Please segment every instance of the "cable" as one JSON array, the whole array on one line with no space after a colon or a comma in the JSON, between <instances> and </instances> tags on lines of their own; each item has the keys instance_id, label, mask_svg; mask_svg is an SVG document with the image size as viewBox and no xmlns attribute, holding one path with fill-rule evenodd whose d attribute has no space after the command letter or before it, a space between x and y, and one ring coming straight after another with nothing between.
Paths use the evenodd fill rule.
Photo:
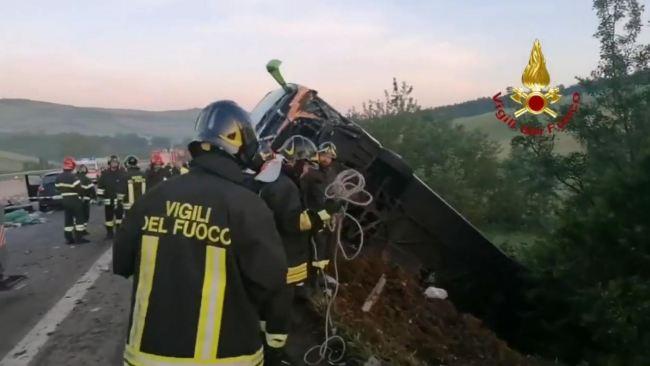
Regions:
<instances>
[{"instance_id":1,"label":"cable","mask_svg":"<svg viewBox=\"0 0 650 366\"><path fill-rule=\"evenodd\" d=\"M358 257L364 246L364 235L362 226L356 218L347 212L348 205L361 206L367 206L372 202L373 198L371 194L365 190L365 179L362 174L353 169L348 169L339 173L333 182L326 187L324 194L326 198L344 203L339 213L334 216L333 225L327 225L328 229L336 234L336 248L334 252L333 262L335 281L334 288L330 295L328 278L323 269L318 270L323 278L328 299L325 316L324 342L309 349L304 354L303 360L307 365L314 366L326 361L331 365L343 365L342 361L346 352L346 342L342 337L336 334L336 329L332 320L332 313L334 304L339 291L338 253L340 252L345 260L350 261ZM360 238L357 249L352 255L347 254L341 239L343 222L346 218L354 223L359 230ZM311 241L316 257L317 255L316 244L312 236ZM338 355L333 346L336 342L340 344L340 349ZM312 354L317 351L318 358L310 360Z\"/></svg>"}]
</instances>

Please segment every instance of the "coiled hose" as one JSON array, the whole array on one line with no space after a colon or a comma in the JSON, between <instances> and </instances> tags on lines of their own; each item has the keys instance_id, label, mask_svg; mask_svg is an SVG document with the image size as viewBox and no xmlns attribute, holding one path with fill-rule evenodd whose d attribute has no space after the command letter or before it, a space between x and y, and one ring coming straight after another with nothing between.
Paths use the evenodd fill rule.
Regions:
<instances>
[{"instance_id":1,"label":"coiled hose","mask_svg":"<svg viewBox=\"0 0 650 366\"><path fill-rule=\"evenodd\" d=\"M336 243L333 259L333 263L335 283L332 292L328 291L329 283L323 270L319 270L326 287L327 304L325 317L324 342L311 348L304 354L303 361L308 365L315 366L326 360L330 365L341 365L346 351L346 342L341 336L337 335L332 319L333 306L339 291L338 253L340 252L344 259L349 261L354 259L361 253L364 242L364 235L362 227L359 221L347 211L349 205L358 206L368 206L373 200L372 195L365 190L365 179L362 174L353 169L348 169L339 173L333 182L327 186L324 193L325 198L344 203L339 213L335 214L331 225L326 226L329 230L335 233ZM352 222L359 229L360 237L356 251L350 255L346 251L341 239L343 223L346 219ZM333 347L337 342L340 346L340 355ZM316 244L312 236L311 242L313 247L316 254ZM318 355L317 359L313 354Z\"/></svg>"}]
</instances>

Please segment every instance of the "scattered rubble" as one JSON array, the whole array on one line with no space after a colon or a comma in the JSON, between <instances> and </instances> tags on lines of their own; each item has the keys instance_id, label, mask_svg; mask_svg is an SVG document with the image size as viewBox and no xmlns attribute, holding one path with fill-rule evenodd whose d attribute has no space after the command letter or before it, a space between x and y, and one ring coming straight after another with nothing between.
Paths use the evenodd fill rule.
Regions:
<instances>
[{"instance_id":1,"label":"scattered rubble","mask_svg":"<svg viewBox=\"0 0 650 366\"><path fill-rule=\"evenodd\" d=\"M510 348L478 319L471 315L458 312L452 302L442 299L442 289L431 288L426 291L437 296L427 296L418 279L395 266L386 263L378 256L357 259L351 262L339 262L339 269L341 286L335 304L333 317L336 327L348 342L349 353L366 360L366 365L395 365L414 366L435 365L458 366L508 366L541 365L537 360L523 356ZM373 305L367 312L362 310L364 304L378 284L378 276L382 272L385 276L385 283L380 294L373 299ZM313 301L319 312L324 310L322 301Z\"/></svg>"}]
</instances>

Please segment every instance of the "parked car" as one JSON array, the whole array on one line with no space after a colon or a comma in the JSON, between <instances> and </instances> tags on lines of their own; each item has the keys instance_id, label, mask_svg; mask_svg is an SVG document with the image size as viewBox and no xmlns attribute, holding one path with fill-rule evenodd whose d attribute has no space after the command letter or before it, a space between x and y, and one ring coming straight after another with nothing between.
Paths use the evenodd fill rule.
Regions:
<instances>
[{"instance_id":1,"label":"parked car","mask_svg":"<svg viewBox=\"0 0 650 366\"><path fill-rule=\"evenodd\" d=\"M39 205L39 210L46 211L53 209L61 209L62 197L55 187L55 181L60 172L50 172L40 175L25 175L25 180L30 201L38 201Z\"/></svg>"}]
</instances>

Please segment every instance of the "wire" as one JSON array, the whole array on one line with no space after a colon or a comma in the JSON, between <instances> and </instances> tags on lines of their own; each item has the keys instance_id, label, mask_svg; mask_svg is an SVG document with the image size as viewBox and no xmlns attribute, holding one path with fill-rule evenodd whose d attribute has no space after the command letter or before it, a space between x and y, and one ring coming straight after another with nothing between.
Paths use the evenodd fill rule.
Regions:
<instances>
[{"instance_id":1,"label":"wire","mask_svg":"<svg viewBox=\"0 0 650 366\"><path fill-rule=\"evenodd\" d=\"M323 278L325 286L325 292L328 298L325 316L324 337L323 342L308 349L304 355L303 360L307 365L315 366L326 360L331 365L344 365L343 360L345 356L347 346L345 341L341 336L337 335L332 318L333 307L339 291L339 280L338 257L339 250L345 260L350 261L358 257L364 246L364 235L362 226L356 218L347 212L348 205L361 206L367 206L372 202L373 198L371 194L365 190L365 179L362 174L353 169L348 169L339 173L335 179L326 188L324 194L326 198L344 203L339 213L334 216L333 224L327 227L331 232L335 233L336 245L333 258L334 276L335 281L333 291L329 291L329 282L323 268L318 271ZM344 219L351 221L359 229L360 237L357 250L350 255L346 251L341 238ZM311 242L317 257L316 243L312 235ZM338 352L334 347L337 343L341 346ZM311 356L317 351L318 359Z\"/></svg>"}]
</instances>

